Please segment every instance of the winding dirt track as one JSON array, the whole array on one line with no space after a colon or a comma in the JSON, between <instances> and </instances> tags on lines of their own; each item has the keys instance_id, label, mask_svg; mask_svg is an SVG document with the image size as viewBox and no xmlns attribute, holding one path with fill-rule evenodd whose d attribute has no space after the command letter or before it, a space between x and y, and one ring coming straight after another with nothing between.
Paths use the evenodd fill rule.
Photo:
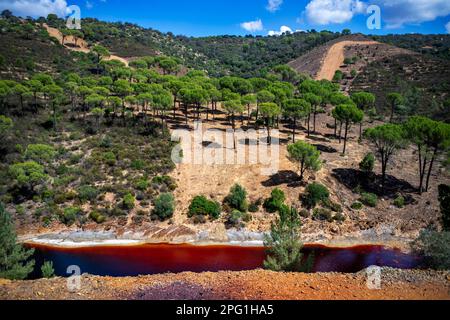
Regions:
<instances>
[{"instance_id":1,"label":"winding dirt track","mask_svg":"<svg viewBox=\"0 0 450 320\"><path fill-rule=\"evenodd\" d=\"M345 58L345 48L349 46L362 45L377 45L381 43L374 41L343 41L333 45L329 50L324 60L321 68L316 76L316 80L321 80L325 79L331 81L333 78L336 72L344 62Z\"/></svg>"},{"instance_id":2,"label":"winding dirt track","mask_svg":"<svg viewBox=\"0 0 450 320\"><path fill-rule=\"evenodd\" d=\"M64 40L64 45L67 49L78 52L88 53L92 50L90 50L87 42L81 39L76 40L71 36L67 36ZM50 27L44 23L44 26L51 37L55 38L62 44L63 39L62 34L58 29ZM115 60L119 61L123 63L127 66L129 66L129 61L126 59L115 55L111 55L104 60Z\"/></svg>"}]
</instances>

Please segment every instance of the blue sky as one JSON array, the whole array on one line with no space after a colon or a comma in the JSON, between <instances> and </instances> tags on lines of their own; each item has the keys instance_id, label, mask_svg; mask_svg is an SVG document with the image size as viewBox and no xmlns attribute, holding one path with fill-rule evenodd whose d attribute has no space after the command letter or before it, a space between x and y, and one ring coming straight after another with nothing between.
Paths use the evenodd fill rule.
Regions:
<instances>
[{"instance_id":1,"label":"blue sky","mask_svg":"<svg viewBox=\"0 0 450 320\"><path fill-rule=\"evenodd\" d=\"M0 0L0 9L8 8L16 14L24 16L28 15L35 16L51 12L62 15L66 7L75 4L81 8L82 17L95 17L101 20L131 22L163 31L192 36L201 36L227 34L243 35L247 34L266 35L270 32L275 34L281 30L306 30L310 29L340 31L345 28L368 34L407 33L450 33L450 0L226 0L120 0ZM381 11L381 30L369 30L365 24L368 18L367 9L371 5L377 5Z\"/></svg>"}]
</instances>

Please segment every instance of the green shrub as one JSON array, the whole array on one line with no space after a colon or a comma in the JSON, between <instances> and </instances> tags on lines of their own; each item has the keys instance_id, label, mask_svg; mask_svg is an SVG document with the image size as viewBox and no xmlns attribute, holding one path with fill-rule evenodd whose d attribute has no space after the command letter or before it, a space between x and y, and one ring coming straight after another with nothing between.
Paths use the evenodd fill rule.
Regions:
<instances>
[{"instance_id":1,"label":"green shrub","mask_svg":"<svg viewBox=\"0 0 450 320\"><path fill-rule=\"evenodd\" d=\"M254 213L258 212L262 203L262 199L259 199L253 202L249 205L248 211Z\"/></svg>"},{"instance_id":2,"label":"green shrub","mask_svg":"<svg viewBox=\"0 0 450 320\"><path fill-rule=\"evenodd\" d=\"M117 160L116 155L112 152L104 152L102 156L103 160L106 164L110 166L114 166L116 164Z\"/></svg>"},{"instance_id":3,"label":"green shrub","mask_svg":"<svg viewBox=\"0 0 450 320\"><path fill-rule=\"evenodd\" d=\"M367 206L372 207L376 207L378 203L378 198L376 194L370 193L362 193L361 195L360 202Z\"/></svg>"},{"instance_id":4,"label":"green shrub","mask_svg":"<svg viewBox=\"0 0 450 320\"><path fill-rule=\"evenodd\" d=\"M299 214L301 217L305 218L309 218L311 215L310 211L305 209L304 209L300 211Z\"/></svg>"},{"instance_id":5,"label":"green shrub","mask_svg":"<svg viewBox=\"0 0 450 320\"><path fill-rule=\"evenodd\" d=\"M283 191L277 188L272 191L271 196L270 198L266 199L263 206L267 212L272 213L274 213L278 211L284 203L286 199L285 195Z\"/></svg>"},{"instance_id":6,"label":"green shrub","mask_svg":"<svg viewBox=\"0 0 450 320\"><path fill-rule=\"evenodd\" d=\"M25 159L35 161L42 164L47 163L53 160L57 154L56 150L51 146L42 144L30 144L27 148L25 152Z\"/></svg>"},{"instance_id":7,"label":"green shrub","mask_svg":"<svg viewBox=\"0 0 450 320\"><path fill-rule=\"evenodd\" d=\"M334 212L338 213L342 213L343 211L342 206L339 204L334 202L329 199L327 199L322 201L322 206L325 208L329 209Z\"/></svg>"},{"instance_id":8,"label":"green shrub","mask_svg":"<svg viewBox=\"0 0 450 320\"><path fill-rule=\"evenodd\" d=\"M233 210L228 216L228 218L226 222L226 227L229 228L237 228L239 229L245 227L245 223L251 221L251 217L252 216L247 213L242 212L238 210Z\"/></svg>"},{"instance_id":9,"label":"green shrub","mask_svg":"<svg viewBox=\"0 0 450 320\"><path fill-rule=\"evenodd\" d=\"M333 219L333 216L331 210L323 208L317 208L313 210L313 214L312 216L314 220L329 221L330 223Z\"/></svg>"},{"instance_id":10,"label":"green shrub","mask_svg":"<svg viewBox=\"0 0 450 320\"><path fill-rule=\"evenodd\" d=\"M344 222L346 219L345 215L343 213L339 212L338 213L337 212L333 218L333 220L340 222Z\"/></svg>"},{"instance_id":11,"label":"green shrub","mask_svg":"<svg viewBox=\"0 0 450 320\"><path fill-rule=\"evenodd\" d=\"M153 213L155 215L162 221L172 217L175 209L175 205L174 196L170 193L163 193L156 198L154 202L154 206Z\"/></svg>"},{"instance_id":12,"label":"green shrub","mask_svg":"<svg viewBox=\"0 0 450 320\"><path fill-rule=\"evenodd\" d=\"M54 277L55 273L53 266L53 264L51 261L47 261L41 266L41 270L42 276L43 278L47 278L48 279Z\"/></svg>"},{"instance_id":13,"label":"green shrub","mask_svg":"<svg viewBox=\"0 0 450 320\"><path fill-rule=\"evenodd\" d=\"M136 170L142 170L145 166L145 161L144 161L140 159L136 159L138 160L133 160L131 163L131 168L135 169Z\"/></svg>"},{"instance_id":14,"label":"green shrub","mask_svg":"<svg viewBox=\"0 0 450 320\"><path fill-rule=\"evenodd\" d=\"M122 205L123 209L127 210L131 210L135 207L135 203L136 199L135 198L131 193L127 193L123 198L123 200Z\"/></svg>"},{"instance_id":15,"label":"green shrub","mask_svg":"<svg viewBox=\"0 0 450 320\"><path fill-rule=\"evenodd\" d=\"M425 257L428 267L434 268L440 270L450 270L450 232L443 232L427 231L422 231L417 241L416 239L412 244L412 249L417 253Z\"/></svg>"},{"instance_id":16,"label":"green shrub","mask_svg":"<svg viewBox=\"0 0 450 320\"><path fill-rule=\"evenodd\" d=\"M147 190L150 184L148 180L144 178L140 178L142 179L137 180L135 184L135 188L138 190L143 191Z\"/></svg>"},{"instance_id":17,"label":"green shrub","mask_svg":"<svg viewBox=\"0 0 450 320\"><path fill-rule=\"evenodd\" d=\"M120 208L116 207L112 209L109 214L110 214L110 216L116 217L120 217L125 216L128 214L123 210Z\"/></svg>"},{"instance_id":18,"label":"green shrub","mask_svg":"<svg viewBox=\"0 0 450 320\"><path fill-rule=\"evenodd\" d=\"M79 216L81 215L82 211L79 207L69 207L64 209L63 214L61 218L62 223L63 223L68 226L69 226L73 225Z\"/></svg>"},{"instance_id":19,"label":"green shrub","mask_svg":"<svg viewBox=\"0 0 450 320\"><path fill-rule=\"evenodd\" d=\"M89 214L89 218L98 224L101 224L105 222L106 221L106 217L101 214L97 211L93 211Z\"/></svg>"},{"instance_id":20,"label":"green shrub","mask_svg":"<svg viewBox=\"0 0 450 320\"><path fill-rule=\"evenodd\" d=\"M309 208L315 208L319 203L323 201L328 200L330 194L327 188L321 184L315 183L314 183L307 185L305 193L302 197L302 201L305 206Z\"/></svg>"},{"instance_id":21,"label":"green shrub","mask_svg":"<svg viewBox=\"0 0 450 320\"><path fill-rule=\"evenodd\" d=\"M197 215L193 217L193 223L196 224L205 224L207 221L206 217L203 215Z\"/></svg>"},{"instance_id":22,"label":"green shrub","mask_svg":"<svg viewBox=\"0 0 450 320\"><path fill-rule=\"evenodd\" d=\"M225 198L224 203L228 205L231 209L234 209L242 212L246 212L248 209L248 204L246 199L247 195L247 193L245 189L241 186L239 184L235 184L230 190L230 191L229 195Z\"/></svg>"},{"instance_id":23,"label":"green shrub","mask_svg":"<svg viewBox=\"0 0 450 320\"><path fill-rule=\"evenodd\" d=\"M359 166L360 170L367 174L369 174L373 172L375 164L375 157L373 153L368 153L360 163Z\"/></svg>"},{"instance_id":24,"label":"green shrub","mask_svg":"<svg viewBox=\"0 0 450 320\"><path fill-rule=\"evenodd\" d=\"M203 196L196 196L191 202L189 208L188 215L190 218L196 216L202 215L205 216L209 216L213 219L219 218L221 211L220 204L214 201L209 200Z\"/></svg>"},{"instance_id":25,"label":"green shrub","mask_svg":"<svg viewBox=\"0 0 450 320\"><path fill-rule=\"evenodd\" d=\"M361 210L363 208L363 204L360 202L354 202L351 206L352 209L357 210Z\"/></svg>"},{"instance_id":26,"label":"green shrub","mask_svg":"<svg viewBox=\"0 0 450 320\"><path fill-rule=\"evenodd\" d=\"M405 205L405 199L402 195L398 195L394 201L393 203L396 207L401 208L403 208Z\"/></svg>"},{"instance_id":27,"label":"green shrub","mask_svg":"<svg viewBox=\"0 0 450 320\"><path fill-rule=\"evenodd\" d=\"M99 193L99 191L94 187L88 185L85 185L81 186L77 189L79 201L83 203L87 201L92 201L96 199Z\"/></svg>"}]
</instances>

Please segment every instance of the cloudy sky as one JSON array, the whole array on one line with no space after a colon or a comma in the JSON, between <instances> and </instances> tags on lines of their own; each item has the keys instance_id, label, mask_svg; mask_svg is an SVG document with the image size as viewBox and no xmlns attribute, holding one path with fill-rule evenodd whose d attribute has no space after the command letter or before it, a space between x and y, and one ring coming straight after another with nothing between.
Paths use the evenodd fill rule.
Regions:
<instances>
[{"instance_id":1,"label":"cloudy sky","mask_svg":"<svg viewBox=\"0 0 450 320\"><path fill-rule=\"evenodd\" d=\"M189 0L0 0L0 10L8 9L21 16L45 16L51 12L62 16L66 15L68 5L78 5L81 9L82 17L94 17L109 21L124 21L137 23L143 26L185 35L200 36L223 34L233 34L278 35L286 31L311 30L309 29L340 31L346 27L356 32L375 34L400 33L450 33L450 0ZM367 29L368 9L376 5L381 11L381 30L371 30Z\"/></svg>"}]
</instances>

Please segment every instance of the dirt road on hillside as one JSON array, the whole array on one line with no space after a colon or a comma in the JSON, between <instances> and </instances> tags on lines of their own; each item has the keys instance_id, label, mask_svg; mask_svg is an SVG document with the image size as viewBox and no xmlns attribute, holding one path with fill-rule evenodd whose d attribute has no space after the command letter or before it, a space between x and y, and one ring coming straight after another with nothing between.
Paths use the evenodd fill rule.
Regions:
<instances>
[{"instance_id":1,"label":"dirt road on hillside","mask_svg":"<svg viewBox=\"0 0 450 320\"><path fill-rule=\"evenodd\" d=\"M64 40L64 47L70 50L78 52L88 53L92 50L90 50L87 42L82 39L76 39L72 36L67 36ZM56 38L62 45L63 38L62 34L58 29L50 27L44 24L44 26L51 37ZM119 61L123 63L127 66L129 66L129 60L115 55L111 55L104 59L108 61L115 60Z\"/></svg>"},{"instance_id":2,"label":"dirt road on hillside","mask_svg":"<svg viewBox=\"0 0 450 320\"><path fill-rule=\"evenodd\" d=\"M333 80L335 73L340 67L344 63L345 57L345 49L347 46L364 45L376 45L381 43L374 41L343 41L333 45L329 50L326 56L321 68L316 76L316 80L321 80L325 79L330 81Z\"/></svg>"}]
</instances>

